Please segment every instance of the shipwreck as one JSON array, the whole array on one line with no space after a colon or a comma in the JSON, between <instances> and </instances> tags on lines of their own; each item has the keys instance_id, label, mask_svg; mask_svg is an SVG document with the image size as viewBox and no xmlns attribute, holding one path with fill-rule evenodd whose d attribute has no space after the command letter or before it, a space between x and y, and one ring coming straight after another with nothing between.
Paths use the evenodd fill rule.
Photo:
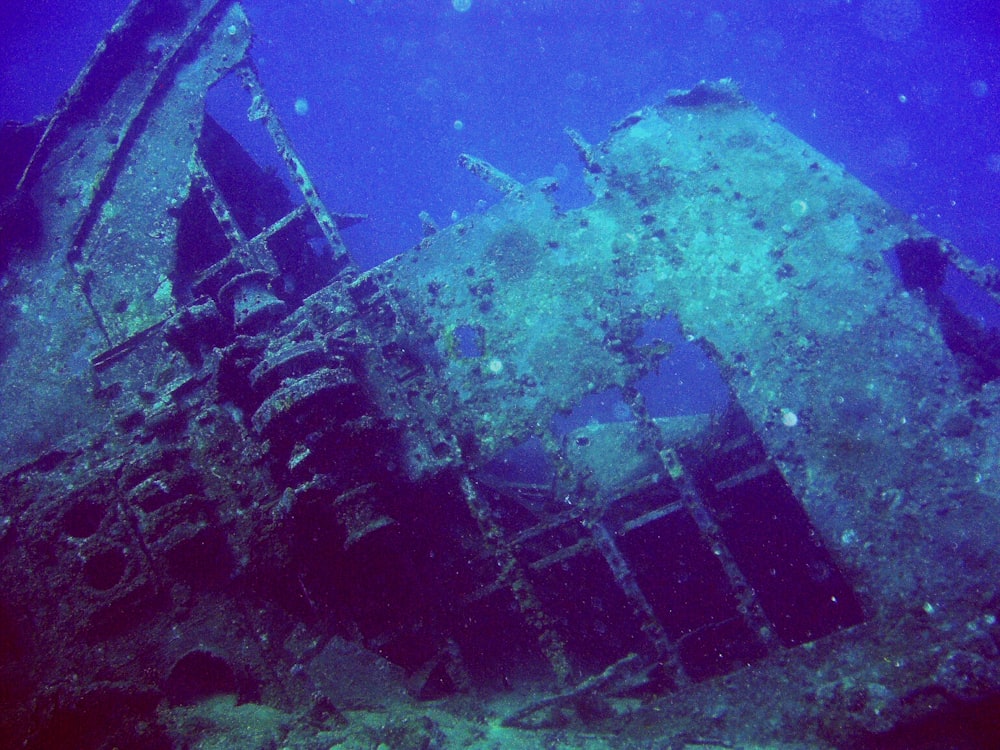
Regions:
<instances>
[{"instance_id":1,"label":"shipwreck","mask_svg":"<svg viewBox=\"0 0 1000 750\"><path fill-rule=\"evenodd\" d=\"M0 582L0 730L6 747L171 747L235 731L223 708L263 733L239 745L298 747L477 747L510 732L525 743L628 747L653 738L667 747L884 746L953 737L1000 742L999 587L1000 348L948 292L955 279L996 299L999 279L902 213L745 100L731 81L703 82L625 117L596 145L570 130L593 201L563 211L555 179L521 183L472 155L459 162L499 191L496 205L441 228L429 221L419 245L368 271L356 266L340 230L364 217L336 212L336 196L320 196L255 71L248 18L232 0L135 0L48 119L4 128L0 220ZM265 128L288 175L268 176L205 110L206 93L226 76L240 81L249 118ZM700 357L726 397L710 414L662 415L663 370L678 353ZM608 418L572 423L598 400Z\"/></svg>"}]
</instances>

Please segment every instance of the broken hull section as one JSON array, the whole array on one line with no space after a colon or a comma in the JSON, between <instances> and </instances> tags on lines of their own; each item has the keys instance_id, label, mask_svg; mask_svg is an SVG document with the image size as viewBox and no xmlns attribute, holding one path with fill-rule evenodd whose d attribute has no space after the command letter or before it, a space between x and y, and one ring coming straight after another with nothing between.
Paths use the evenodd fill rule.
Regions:
<instances>
[{"instance_id":1,"label":"broken hull section","mask_svg":"<svg viewBox=\"0 0 1000 750\"><path fill-rule=\"evenodd\" d=\"M4 437L0 631L8 645L1 699L6 734L48 748L81 720L92 746L183 735L184 711L221 692L282 712L287 731L375 737L351 711L368 705L420 712L408 701L481 695L513 733L563 729L644 737L845 743L871 741L996 701L996 624L996 393L987 352L961 351L951 307L894 267L918 250L977 276L955 248L930 236L841 169L743 100L731 82L704 83L627 117L598 145L572 133L594 198L588 206L564 212L552 179L523 185L471 156L462 162L504 193L496 206L429 234L419 246L365 273L354 266L338 231L358 218L328 212L271 106L249 58L250 29L237 3L206 3L163 27L140 1L124 17L43 132L7 205L28 206L38 222L31 242L5 234L5 348L0 366ZM240 190L269 180L204 113L204 94L227 73L243 83L249 112L273 140L294 195ZM727 402L716 414L667 417L657 412L673 351L695 345L718 371ZM598 396L615 404L614 418L568 429L563 418ZM469 718L456 709L435 719L446 736ZM528 481L509 470L527 456L538 465ZM350 691L328 677L337 669L360 675ZM126 58L135 66L108 78Z\"/></svg>"}]
</instances>

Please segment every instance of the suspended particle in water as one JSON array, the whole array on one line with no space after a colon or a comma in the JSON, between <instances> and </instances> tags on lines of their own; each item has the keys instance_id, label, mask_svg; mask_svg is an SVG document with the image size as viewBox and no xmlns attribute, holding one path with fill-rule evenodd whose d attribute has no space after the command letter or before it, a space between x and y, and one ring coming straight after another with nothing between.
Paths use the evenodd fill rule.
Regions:
<instances>
[{"instance_id":1,"label":"suspended particle in water","mask_svg":"<svg viewBox=\"0 0 1000 750\"><path fill-rule=\"evenodd\" d=\"M302 116L306 116L309 111L309 104L307 99L303 97L298 97L294 103L294 110L297 115Z\"/></svg>"},{"instance_id":2,"label":"suspended particle in water","mask_svg":"<svg viewBox=\"0 0 1000 750\"><path fill-rule=\"evenodd\" d=\"M456 119L453 124L454 131L462 131L465 126L463 121L459 119Z\"/></svg>"},{"instance_id":3,"label":"suspended particle in water","mask_svg":"<svg viewBox=\"0 0 1000 750\"><path fill-rule=\"evenodd\" d=\"M470 9L472 4L472 0L452 0L452 5L455 11L463 13L468 11Z\"/></svg>"},{"instance_id":4,"label":"suspended particle in water","mask_svg":"<svg viewBox=\"0 0 1000 750\"><path fill-rule=\"evenodd\" d=\"M989 93L989 85L982 79L974 80L970 85L970 90L974 97L979 98L985 98Z\"/></svg>"},{"instance_id":5,"label":"suspended particle in water","mask_svg":"<svg viewBox=\"0 0 1000 750\"><path fill-rule=\"evenodd\" d=\"M566 75L565 84L568 89L575 92L581 91L583 89L587 82L586 76L579 70L573 70Z\"/></svg>"},{"instance_id":6,"label":"suspended particle in water","mask_svg":"<svg viewBox=\"0 0 1000 750\"><path fill-rule=\"evenodd\" d=\"M922 24L922 7L919 0L864 0L861 9L861 18L863 26L873 36L884 41L901 42L911 36Z\"/></svg>"},{"instance_id":7,"label":"suspended particle in water","mask_svg":"<svg viewBox=\"0 0 1000 750\"><path fill-rule=\"evenodd\" d=\"M727 31L729 22L725 15L717 11L714 11L706 16L703 22L704 29L711 37L720 37Z\"/></svg>"}]
</instances>

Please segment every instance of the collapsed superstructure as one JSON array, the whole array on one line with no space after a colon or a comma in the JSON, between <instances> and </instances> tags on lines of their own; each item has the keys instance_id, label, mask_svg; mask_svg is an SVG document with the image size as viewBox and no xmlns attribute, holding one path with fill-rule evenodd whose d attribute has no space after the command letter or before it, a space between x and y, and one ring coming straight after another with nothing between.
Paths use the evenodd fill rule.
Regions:
<instances>
[{"instance_id":1,"label":"collapsed superstructure","mask_svg":"<svg viewBox=\"0 0 1000 750\"><path fill-rule=\"evenodd\" d=\"M743 100L731 82L703 83L626 117L596 146L571 131L594 202L562 212L553 180L521 184L472 156L461 162L504 194L493 208L429 233L419 246L365 273L354 265L338 231L360 217L331 213L322 202L253 69L250 25L237 2L137 0L114 28L51 119L4 132L10 168L4 182L1 399L0 637L5 645L0 712L9 746L147 747L185 731L184 711L219 693L283 713L283 743L354 736L406 747L448 727L409 723L388 740L349 712L393 702L515 691L503 723L526 732L584 729L667 738L682 748L686 738L864 744L904 736L915 724L929 737L960 715L970 733L997 702L997 462L996 346L944 294L947 274L962 275L995 295L997 281ZM720 414L661 419L649 407L673 350L669 339L702 349L722 375L730 400ZM203 111L207 91L228 74L242 82L250 117L264 124L294 186L294 198ZM615 420L562 430L559 419L597 396L614 404ZM527 454L542 467L526 482L508 470Z\"/></svg>"}]
</instances>

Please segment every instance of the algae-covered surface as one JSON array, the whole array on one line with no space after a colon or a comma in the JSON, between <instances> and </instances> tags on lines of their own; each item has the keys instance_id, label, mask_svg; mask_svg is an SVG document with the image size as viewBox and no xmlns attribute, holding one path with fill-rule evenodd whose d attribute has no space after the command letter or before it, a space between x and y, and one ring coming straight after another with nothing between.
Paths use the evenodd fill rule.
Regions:
<instances>
[{"instance_id":1,"label":"algae-covered surface","mask_svg":"<svg viewBox=\"0 0 1000 750\"><path fill-rule=\"evenodd\" d=\"M380 709L343 711L342 725L328 728L303 724L293 716L259 704L237 704L233 696L218 696L195 706L176 709L163 717L176 741L193 750L219 750L237 747L249 750L264 750L275 747L326 750L416 750L420 748L468 748L472 750L534 750L557 747L572 750L628 750L660 746L672 748L706 748L710 750L739 747L743 750L807 750L811 745L794 742L757 743L750 739L743 741L702 736L666 732L654 713L631 721L632 726L615 726L606 719L596 719L591 727L573 727L527 730L503 726L503 716L519 706L515 699L482 703L471 698L435 704L390 706Z\"/></svg>"},{"instance_id":2,"label":"algae-covered surface","mask_svg":"<svg viewBox=\"0 0 1000 750\"><path fill-rule=\"evenodd\" d=\"M558 179L536 175L522 182L472 155L459 162L501 194L490 204L439 227L425 215L423 241L366 271L353 262L339 233L361 217L328 211L255 69L248 18L235 2L159 5L139 0L115 27L47 126L34 130L5 205L30 210L36 233L4 239L3 319L0 508L0 729L5 747L346 749L991 747L1000 713L998 447L1000 344L948 294L957 275L997 297L996 270L978 266L746 100L733 80L703 81L621 118L599 143L568 130L589 197L565 209ZM229 74L288 180L280 179L203 112L209 89ZM713 394L702 408L674 409L687 379Z\"/></svg>"}]
</instances>

